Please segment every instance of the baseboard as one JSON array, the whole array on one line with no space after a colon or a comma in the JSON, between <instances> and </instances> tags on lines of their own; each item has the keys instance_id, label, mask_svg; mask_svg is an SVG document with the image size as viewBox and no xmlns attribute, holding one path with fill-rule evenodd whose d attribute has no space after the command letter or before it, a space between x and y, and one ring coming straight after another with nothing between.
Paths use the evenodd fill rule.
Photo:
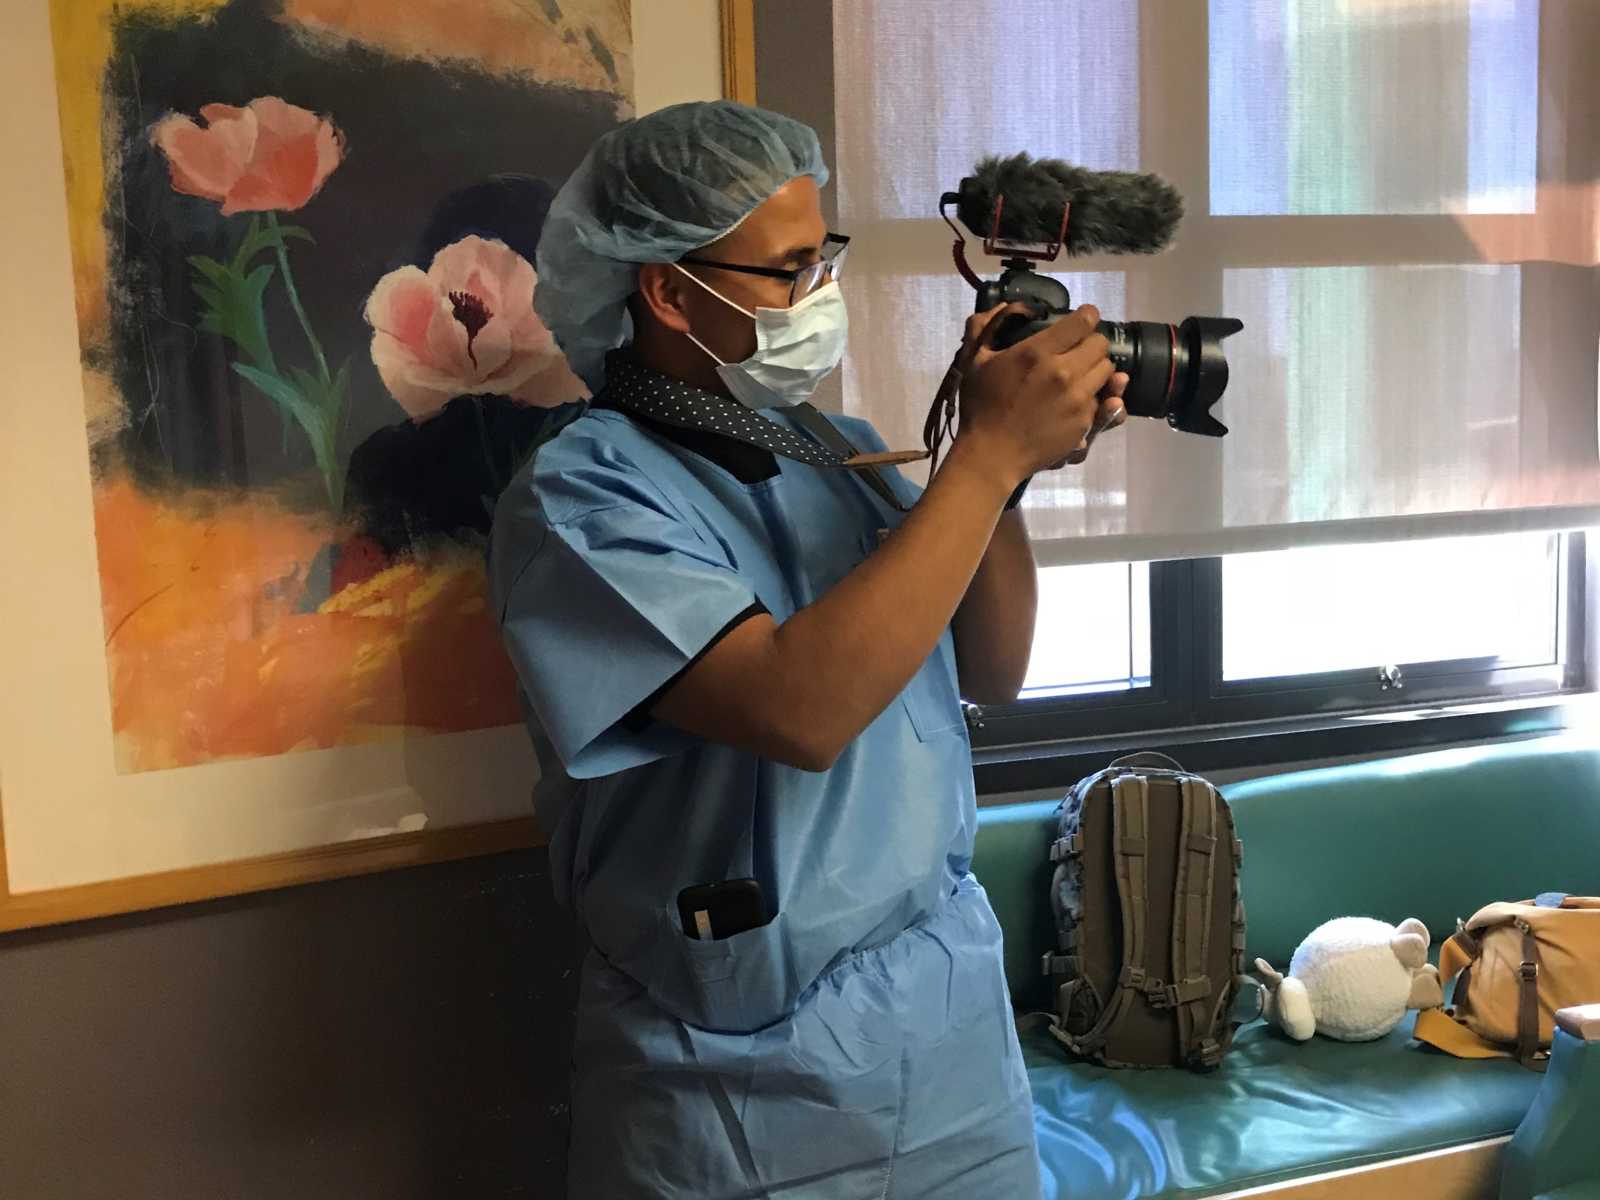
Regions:
<instances>
[{"instance_id":1,"label":"baseboard","mask_svg":"<svg viewBox=\"0 0 1600 1200\"><path fill-rule=\"evenodd\" d=\"M1498 1196L1502 1154L1511 1137L1507 1136L1460 1146L1312 1176L1227 1193L1212 1200L1240 1200L1257 1197L1279 1200L1380 1200L1391 1197L1407 1200L1494 1200Z\"/></svg>"}]
</instances>

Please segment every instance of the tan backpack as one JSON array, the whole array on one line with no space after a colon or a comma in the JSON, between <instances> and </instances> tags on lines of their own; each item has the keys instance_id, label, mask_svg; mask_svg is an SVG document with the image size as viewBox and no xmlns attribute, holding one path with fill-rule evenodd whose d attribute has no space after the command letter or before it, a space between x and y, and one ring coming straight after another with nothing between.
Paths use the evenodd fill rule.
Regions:
<instances>
[{"instance_id":1,"label":"tan backpack","mask_svg":"<svg viewBox=\"0 0 1600 1200\"><path fill-rule=\"evenodd\" d=\"M1600 996L1600 897L1567 896L1551 893L1532 901L1494 903L1480 910L1441 947L1440 980L1458 979L1451 1008L1419 1014L1415 1037L1450 1054L1463 1058L1514 1057L1525 1066L1542 1071L1553 1039L1554 1015L1559 1009L1591 1002Z\"/></svg>"},{"instance_id":2,"label":"tan backpack","mask_svg":"<svg viewBox=\"0 0 1600 1200\"><path fill-rule=\"evenodd\" d=\"M1218 1067L1233 1038L1232 1006L1243 982L1244 917L1237 878L1242 853L1228 805L1205 778L1185 772L1164 755L1133 755L1078 783L1058 811L1058 837L1052 846L1051 902L1057 924L1058 947L1042 957L1043 972L1057 985L1050 1032L1071 1052L1114 1067L1185 1067L1201 1072Z\"/></svg>"}]
</instances>

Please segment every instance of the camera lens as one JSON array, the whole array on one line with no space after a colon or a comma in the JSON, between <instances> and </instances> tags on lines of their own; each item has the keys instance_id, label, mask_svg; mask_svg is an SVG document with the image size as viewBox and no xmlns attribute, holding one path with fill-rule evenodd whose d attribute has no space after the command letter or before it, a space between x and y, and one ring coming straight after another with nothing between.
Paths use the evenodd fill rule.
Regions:
<instances>
[{"instance_id":1,"label":"camera lens","mask_svg":"<svg viewBox=\"0 0 1600 1200\"><path fill-rule=\"evenodd\" d=\"M1101 322L1097 329L1110 341L1109 355L1116 366L1130 377L1123 399L1129 415L1164 419L1181 431L1220 437L1228 430L1208 413L1228 384L1228 365L1220 341L1243 328L1237 319L1191 316L1178 326L1152 322Z\"/></svg>"},{"instance_id":2,"label":"camera lens","mask_svg":"<svg viewBox=\"0 0 1600 1200\"><path fill-rule=\"evenodd\" d=\"M1130 416L1161 418L1180 431L1219 437L1228 429L1208 413L1227 387L1229 371L1221 340L1243 329L1242 322L1232 318L1188 316L1180 325L1141 321L1101 322L1096 329L1109 341L1109 356L1117 368L1130 376L1122 401ZM1067 308L1064 300L1046 315L1032 318L1020 315L1008 317L998 330L992 344L998 349L1006 349L1049 327ZM1018 296L997 293L997 297L981 297L979 311L988 306L985 301L998 302Z\"/></svg>"}]
</instances>

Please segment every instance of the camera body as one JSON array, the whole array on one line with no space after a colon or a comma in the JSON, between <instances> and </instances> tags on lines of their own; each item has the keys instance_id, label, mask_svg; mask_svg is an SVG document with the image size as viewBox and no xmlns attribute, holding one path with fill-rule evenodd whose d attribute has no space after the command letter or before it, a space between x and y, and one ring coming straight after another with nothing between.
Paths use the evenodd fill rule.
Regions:
<instances>
[{"instance_id":1,"label":"camera body","mask_svg":"<svg viewBox=\"0 0 1600 1200\"><path fill-rule=\"evenodd\" d=\"M1116 367L1130 377L1122 399L1128 415L1165 419L1175 430L1220 438L1228 429L1209 412L1228 385L1229 369L1220 341L1242 329L1242 322L1232 318L1190 316L1179 325L1140 321L1100 322L1096 330L1110 341L1109 356ZM1000 278L979 281L974 312L1019 301L1034 310L1035 316L1010 315L1004 319L992 342L997 349L1006 349L1041 331L1073 310L1069 290L1060 281L1035 271L1026 258L1007 258Z\"/></svg>"}]
</instances>

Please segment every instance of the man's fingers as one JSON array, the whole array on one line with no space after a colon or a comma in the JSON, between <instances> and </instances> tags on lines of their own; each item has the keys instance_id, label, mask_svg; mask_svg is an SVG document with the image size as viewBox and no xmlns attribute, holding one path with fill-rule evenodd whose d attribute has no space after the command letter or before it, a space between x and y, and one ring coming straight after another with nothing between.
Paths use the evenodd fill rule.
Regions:
<instances>
[{"instance_id":1,"label":"man's fingers","mask_svg":"<svg viewBox=\"0 0 1600 1200\"><path fill-rule=\"evenodd\" d=\"M1100 399L1103 401L1123 397L1131 377L1125 372L1118 370L1110 379L1100 393Z\"/></svg>"},{"instance_id":2,"label":"man's fingers","mask_svg":"<svg viewBox=\"0 0 1600 1200\"><path fill-rule=\"evenodd\" d=\"M1115 373L1116 368L1106 353L1109 343L1103 336L1097 333L1092 333L1069 351L1053 360L1058 369L1071 373L1075 377L1087 377L1092 373L1094 377L1094 393L1097 397Z\"/></svg>"},{"instance_id":3,"label":"man's fingers","mask_svg":"<svg viewBox=\"0 0 1600 1200\"><path fill-rule=\"evenodd\" d=\"M976 314L968 321L967 330L976 349L990 349L1004 321L1013 314L1030 318L1035 310L1027 304L1019 301L1014 301L1005 305L990 309L983 313ZM977 327L973 334L975 324Z\"/></svg>"},{"instance_id":4,"label":"man's fingers","mask_svg":"<svg viewBox=\"0 0 1600 1200\"><path fill-rule=\"evenodd\" d=\"M1118 427L1125 422L1127 414L1122 401L1119 397L1106 398L1103 391L1097 413L1095 426L1096 432Z\"/></svg>"},{"instance_id":5,"label":"man's fingers","mask_svg":"<svg viewBox=\"0 0 1600 1200\"><path fill-rule=\"evenodd\" d=\"M1041 350L1054 354L1063 354L1072 350L1094 333L1100 319L1098 311L1093 305L1083 305L1071 313L1059 319L1035 336Z\"/></svg>"},{"instance_id":6,"label":"man's fingers","mask_svg":"<svg viewBox=\"0 0 1600 1200\"><path fill-rule=\"evenodd\" d=\"M1060 361L1062 373L1073 381L1074 385L1083 389L1082 394L1097 395L1106 382L1114 372L1114 367L1108 358L1090 362L1081 366L1072 360L1072 355ZM1097 404L1097 416L1103 406Z\"/></svg>"},{"instance_id":7,"label":"man's fingers","mask_svg":"<svg viewBox=\"0 0 1600 1200\"><path fill-rule=\"evenodd\" d=\"M1006 305L997 305L976 313L966 318L963 341L970 343L976 342L991 319L1003 309Z\"/></svg>"}]
</instances>

